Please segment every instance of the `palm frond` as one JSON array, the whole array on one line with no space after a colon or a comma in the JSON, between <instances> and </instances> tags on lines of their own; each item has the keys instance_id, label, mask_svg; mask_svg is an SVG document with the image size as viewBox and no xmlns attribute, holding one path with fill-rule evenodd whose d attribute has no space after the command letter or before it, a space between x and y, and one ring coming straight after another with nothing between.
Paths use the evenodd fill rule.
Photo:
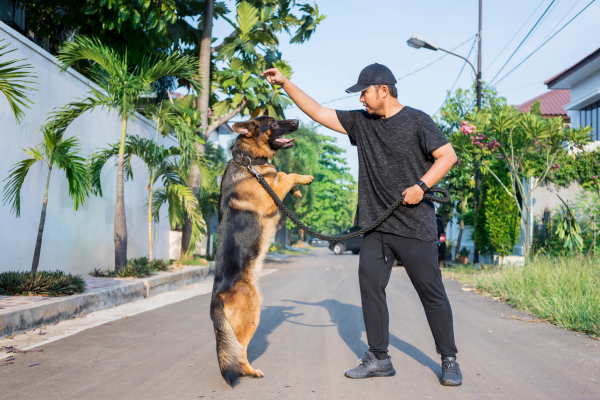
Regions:
<instances>
[{"instance_id":1,"label":"palm frond","mask_svg":"<svg viewBox=\"0 0 600 400\"><path fill-rule=\"evenodd\" d=\"M65 170L67 179L69 184L69 194L74 201L74 209L77 210L79 205L84 203L85 199L89 194L92 189L91 185L91 181L86 159L80 156L80 150L78 146L78 141L74 136L57 144L54 156L56 164L60 169Z\"/></svg>"},{"instance_id":2,"label":"palm frond","mask_svg":"<svg viewBox=\"0 0 600 400\"><path fill-rule=\"evenodd\" d=\"M119 152L119 144L114 144L109 147L98 150L89 158L88 167L91 185L91 191L96 195L102 197L103 195L101 185L101 173L104 166L110 158L118 156Z\"/></svg>"},{"instance_id":3,"label":"palm frond","mask_svg":"<svg viewBox=\"0 0 600 400\"><path fill-rule=\"evenodd\" d=\"M57 56L60 63L60 68L61 72L65 72L74 63L80 60L91 60L94 64L91 72L97 83L103 82L106 75L110 76L123 78L127 74L128 68L126 56L122 56L110 47L102 42L97 38L78 35L72 41L63 43L60 51Z\"/></svg>"},{"instance_id":4,"label":"palm frond","mask_svg":"<svg viewBox=\"0 0 600 400\"><path fill-rule=\"evenodd\" d=\"M115 103L113 98L93 88L90 92L91 96L67 104L61 107L53 109L48 117L44 126L51 131L56 132L58 137L61 137L72 122L81 115L86 112L91 111L98 107L111 109L115 107Z\"/></svg>"},{"instance_id":5,"label":"palm frond","mask_svg":"<svg viewBox=\"0 0 600 400\"><path fill-rule=\"evenodd\" d=\"M24 180L32 165L41 160L36 157L23 160L15 164L9 172L9 176L3 180L8 181L3 188L3 205L10 202L12 212L18 217L20 217L20 193ZM31 153L39 154L41 156L39 149L30 149Z\"/></svg>"},{"instance_id":6,"label":"palm frond","mask_svg":"<svg viewBox=\"0 0 600 400\"><path fill-rule=\"evenodd\" d=\"M34 68L29 64L14 65L25 60L9 60L11 61L0 62L0 90L6 97L13 113L17 124L23 120L25 113L21 107L30 108L27 103L34 104L27 96L26 92L36 90L26 84L35 84L36 82L27 79L37 78L37 76L25 70ZM0 58L16 50L3 51L9 44L0 46ZM0 43L5 40L1 38Z\"/></svg>"}]
</instances>

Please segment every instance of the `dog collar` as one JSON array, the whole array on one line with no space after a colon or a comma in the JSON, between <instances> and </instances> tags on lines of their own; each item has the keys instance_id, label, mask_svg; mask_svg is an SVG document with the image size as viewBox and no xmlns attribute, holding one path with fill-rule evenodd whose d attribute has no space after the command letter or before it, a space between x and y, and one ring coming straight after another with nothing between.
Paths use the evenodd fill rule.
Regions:
<instances>
[{"instance_id":1,"label":"dog collar","mask_svg":"<svg viewBox=\"0 0 600 400\"><path fill-rule=\"evenodd\" d=\"M252 158L248 155L243 153L240 153L233 155L233 158L236 163L241 166L246 167L253 165L260 165L267 164L267 159L265 158Z\"/></svg>"}]
</instances>

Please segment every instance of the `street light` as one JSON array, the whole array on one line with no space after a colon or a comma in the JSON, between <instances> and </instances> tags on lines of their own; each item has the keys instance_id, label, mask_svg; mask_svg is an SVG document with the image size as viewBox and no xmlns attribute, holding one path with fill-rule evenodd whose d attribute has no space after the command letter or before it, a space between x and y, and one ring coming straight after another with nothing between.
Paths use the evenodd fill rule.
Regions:
<instances>
[{"instance_id":1,"label":"street light","mask_svg":"<svg viewBox=\"0 0 600 400\"><path fill-rule=\"evenodd\" d=\"M479 89L480 82L480 78L476 69L470 61L464 57L452 52L439 47L432 42L426 38L417 34L413 34L407 41L408 46L418 49L423 48L429 49L435 51L440 50L460 58L466 61L471 67L478 78L476 83L478 99L477 100L477 106L479 110L481 101L481 98L480 100L481 92Z\"/></svg>"}]
</instances>

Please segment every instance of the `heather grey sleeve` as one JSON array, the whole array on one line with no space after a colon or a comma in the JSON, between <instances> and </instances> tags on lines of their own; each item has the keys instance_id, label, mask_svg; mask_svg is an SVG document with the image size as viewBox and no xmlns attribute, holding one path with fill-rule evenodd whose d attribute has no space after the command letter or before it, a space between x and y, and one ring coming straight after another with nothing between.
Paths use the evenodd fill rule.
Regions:
<instances>
[{"instance_id":1,"label":"heather grey sleeve","mask_svg":"<svg viewBox=\"0 0 600 400\"><path fill-rule=\"evenodd\" d=\"M359 133L359 129L357 129L357 121L359 117L362 117L360 111L348 111L336 110L337 117L340 123L349 136L350 141L353 146L356 146L356 138Z\"/></svg>"},{"instance_id":2,"label":"heather grey sleeve","mask_svg":"<svg viewBox=\"0 0 600 400\"><path fill-rule=\"evenodd\" d=\"M429 156L432 151L449 143L449 140L444 136L430 116L424 113L420 113L420 132L419 137L421 148L425 155Z\"/></svg>"}]
</instances>

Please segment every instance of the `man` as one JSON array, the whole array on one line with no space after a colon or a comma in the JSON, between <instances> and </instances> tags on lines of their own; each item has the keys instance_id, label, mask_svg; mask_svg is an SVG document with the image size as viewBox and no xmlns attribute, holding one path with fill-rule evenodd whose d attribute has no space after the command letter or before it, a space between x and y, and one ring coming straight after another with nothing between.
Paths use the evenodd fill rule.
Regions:
<instances>
[{"instance_id":1,"label":"man","mask_svg":"<svg viewBox=\"0 0 600 400\"><path fill-rule=\"evenodd\" d=\"M361 93L360 98L365 110L342 111L325 108L304 93L275 69L268 69L263 74L271 84L280 85L303 112L315 121L337 132L348 134L351 144L357 146L359 158L359 226L368 226L386 211L401 195L405 195L404 206L397 209L382 225L365 235L361 247L359 267L359 280L363 314L369 346L369 350L358 366L344 373L349 378L364 378L396 375L388 354L389 336L389 317L385 292L396 257L401 259L406 271L422 302L435 341L437 353L442 356L442 385L461 386L462 376L456 358L457 351L454 340L452 312L442 281L437 252L437 228L433 203L422 200L425 192L443 178L456 162L457 158L452 146L427 114L399 103L397 98L396 79L389 68L379 64L372 64L363 69L359 76L357 84L347 89L348 93Z\"/></svg>"}]
</instances>

